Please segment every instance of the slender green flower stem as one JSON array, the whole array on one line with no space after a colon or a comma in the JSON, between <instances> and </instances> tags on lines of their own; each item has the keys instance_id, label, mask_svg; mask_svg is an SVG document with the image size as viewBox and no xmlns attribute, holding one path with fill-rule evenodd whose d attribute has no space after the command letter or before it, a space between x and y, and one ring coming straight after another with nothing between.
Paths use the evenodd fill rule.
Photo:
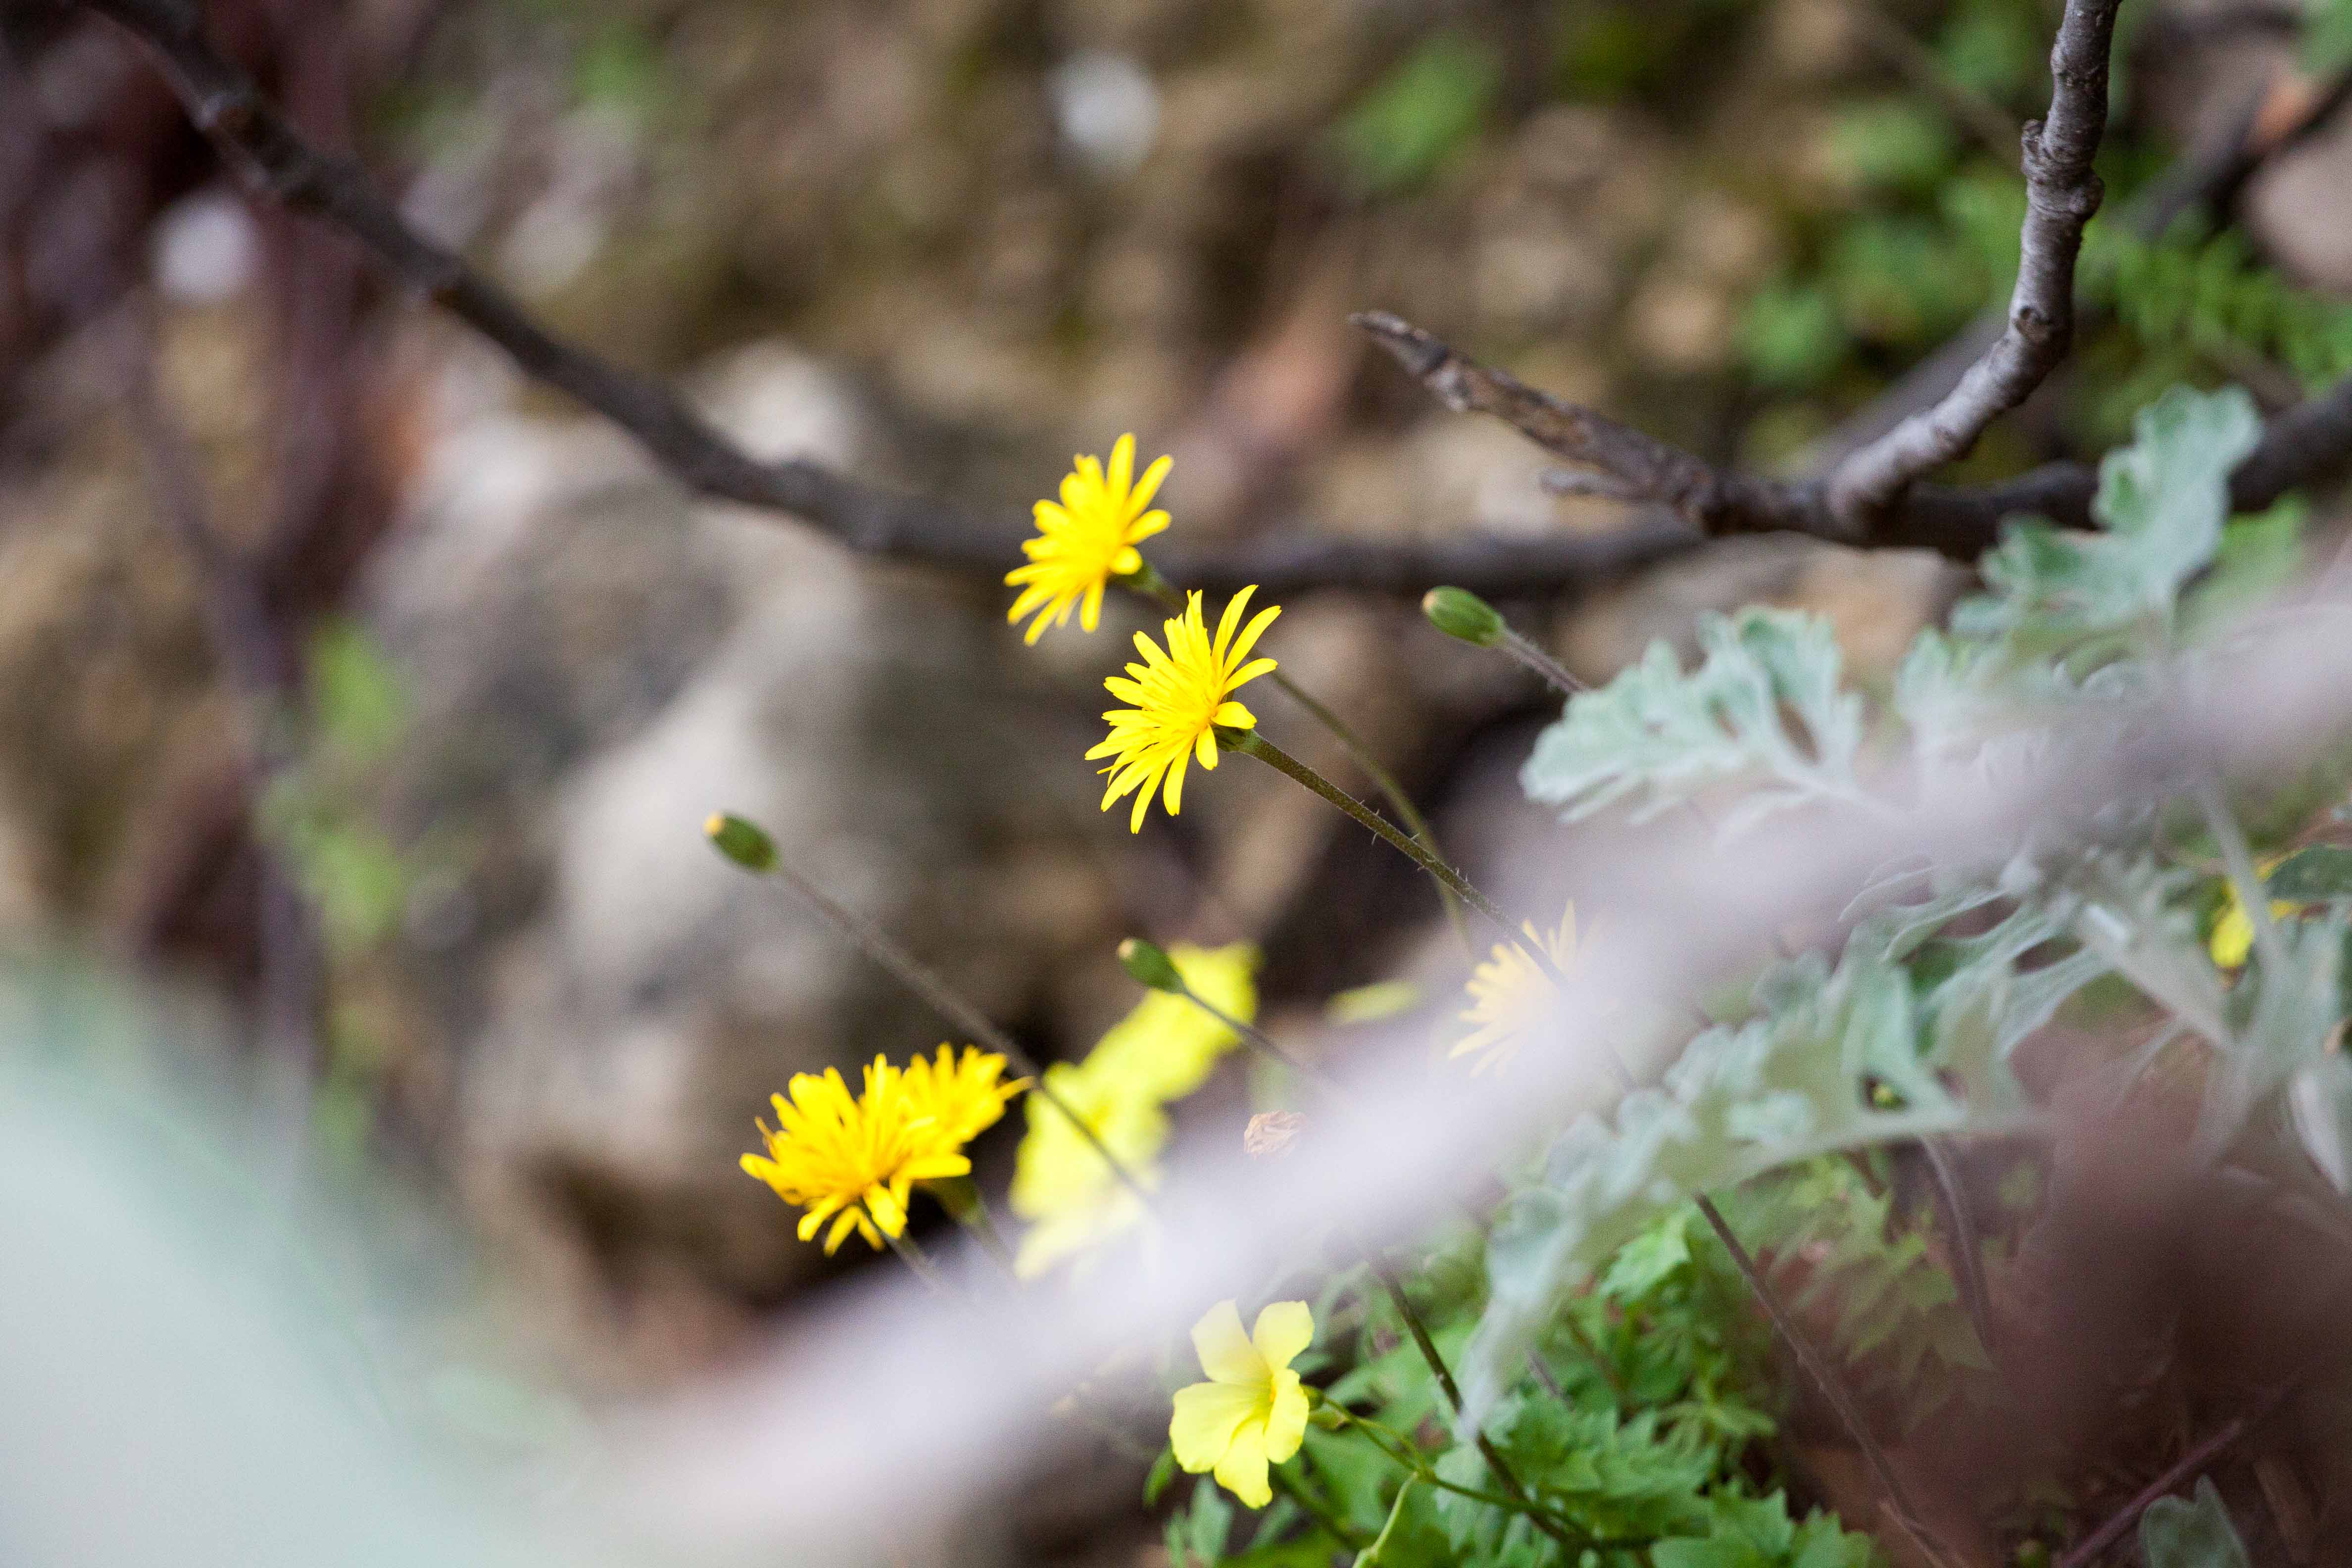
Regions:
<instances>
[{"instance_id":1,"label":"slender green flower stem","mask_svg":"<svg viewBox=\"0 0 2352 1568\"><path fill-rule=\"evenodd\" d=\"M1381 1560L1389 1541L1400 1519L1407 1497L1420 1478L1409 1474L1401 1484L1382 1528L1369 1546L1359 1551L1352 1568L1373 1568Z\"/></svg>"},{"instance_id":2,"label":"slender green flower stem","mask_svg":"<svg viewBox=\"0 0 2352 1568\"><path fill-rule=\"evenodd\" d=\"M1764 1278L1761 1269L1710 1198L1702 1193L1694 1195L1696 1205L1766 1312L1780 1339L1786 1343L1855 1440L1884 1496L1883 1506L1927 1562L1943 1568L1954 1560L1947 1548L1930 1534L1901 1479L1870 1429L1855 1400L1830 1362L1802 1332Z\"/></svg>"},{"instance_id":3,"label":"slender green flower stem","mask_svg":"<svg viewBox=\"0 0 2352 1568\"><path fill-rule=\"evenodd\" d=\"M951 1216L1010 1280L1019 1281L1013 1255L996 1226L985 1197L969 1175L924 1183Z\"/></svg>"},{"instance_id":4,"label":"slender green flower stem","mask_svg":"<svg viewBox=\"0 0 2352 1568\"><path fill-rule=\"evenodd\" d=\"M1450 865L1433 855L1367 806L1255 731L1241 731L1218 730L1219 744L1264 762L1322 798L1397 849L1500 930L1507 940L1518 944L1557 986L1566 980L1540 942L1527 943L1509 919Z\"/></svg>"},{"instance_id":5,"label":"slender green flower stem","mask_svg":"<svg viewBox=\"0 0 2352 1568\"><path fill-rule=\"evenodd\" d=\"M1744 1279L1778 1332L1839 1415L1885 1492L1887 1509L1932 1564L1943 1564L1947 1555L1932 1544L1902 1482L1861 1415L1860 1407L1833 1368L1803 1336L1712 1200L1701 1192L1694 1201L1739 1267ZM1508 919L1454 868L1426 852L1360 803L1256 732L1219 731L1220 743L1264 761L1323 798L1403 853L1493 922L1527 952L1555 985L1565 985L1565 978L1540 942L1520 942ZM1415 1334L1457 1414L1462 1403L1450 1373L1423 1331ZM1500 1480L1510 1479L1482 1432L1477 1440ZM1630 1070L1612 1050L1610 1058L1623 1088L1634 1087ZM1399 1289L1381 1272L1411 1324L1417 1323Z\"/></svg>"},{"instance_id":6,"label":"slender green flower stem","mask_svg":"<svg viewBox=\"0 0 2352 1568\"><path fill-rule=\"evenodd\" d=\"M845 938L968 1035L1003 1058L1034 1081L1031 1090L1066 1118L1076 1131L1104 1161L1116 1178L1139 1200L1148 1216L1151 1213L1150 1193L1084 1120L1045 1083L1043 1068L982 1012L874 924L835 900L779 855L769 870L789 885Z\"/></svg>"},{"instance_id":7,"label":"slender green flower stem","mask_svg":"<svg viewBox=\"0 0 2352 1568\"><path fill-rule=\"evenodd\" d=\"M1589 684L1577 678L1555 658L1529 639L1506 626L1496 647L1537 674L1563 695L1571 697L1591 689Z\"/></svg>"},{"instance_id":8,"label":"slender green flower stem","mask_svg":"<svg viewBox=\"0 0 2352 1568\"><path fill-rule=\"evenodd\" d=\"M1442 854L1432 828L1396 777L1380 763L1358 735L1334 711L1277 668L1268 678L1329 732L1380 794L1391 804L1411 834L1434 856ZM1118 581L1173 614L1181 614L1186 605L1185 594L1164 578L1147 562L1138 572ZM1470 946L1455 893L1444 889L1440 895L1451 927L1466 952Z\"/></svg>"},{"instance_id":9,"label":"slender green flower stem","mask_svg":"<svg viewBox=\"0 0 2352 1568\"><path fill-rule=\"evenodd\" d=\"M1233 1032L1260 1054L1309 1083L1336 1103L1351 1108L1342 1089L1324 1072L1294 1056L1254 1026L1228 1013L1202 997L1180 977L1181 997Z\"/></svg>"},{"instance_id":10,"label":"slender green flower stem","mask_svg":"<svg viewBox=\"0 0 2352 1568\"><path fill-rule=\"evenodd\" d=\"M1288 1497L1334 1537L1349 1548L1362 1552L1368 1548L1363 1534L1341 1520L1304 1485L1279 1466L1269 1465L1268 1473L1270 1484Z\"/></svg>"},{"instance_id":11,"label":"slender green flower stem","mask_svg":"<svg viewBox=\"0 0 2352 1568\"><path fill-rule=\"evenodd\" d=\"M1638 1548L1651 1544L1648 1541L1606 1539L1594 1536L1566 1518L1538 1503L1453 1482L1437 1474L1409 1439L1374 1421L1356 1415L1333 1402L1324 1405L1345 1423L1356 1426L1386 1457L1425 1484L1525 1517L1573 1551L1594 1547Z\"/></svg>"},{"instance_id":12,"label":"slender green flower stem","mask_svg":"<svg viewBox=\"0 0 2352 1568\"><path fill-rule=\"evenodd\" d=\"M1417 1348L1437 1381L1453 1415L1458 1419L1465 1408L1458 1384L1434 1343L1423 1320L1397 1279L1380 1258L1368 1253L1368 1262L1405 1323ZM1527 1511L1530 1520L1567 1548L1574 1545L1555 1521L1549 1521L1486 1433L1482 1429L1475 1433L1475 1443L1502 1489Z\"/></svg>"},{"instance_id":13,"label":"slender green flower stem","mask_svg":"<svg viewBox=\"0 0 2352 1568\"><path fill-rule=\"evenodd\" d=\"M867 1210L867 1218L875 1224L891 1249L909 1268L925 1286L935 1292L945 1293L944 1280L924 1250L910 1234L895 1234L880 1226Z\"/></svg>"},{"instance_id":14,"label":"slender green flower stem","mask_svg":"<svg viewBox=\"0 0 2352 1568\"><path fill-rule=\"evenodd\" d=\"M1994 1334L1979 1241L1965 1190L1945 1139L1932 1136L1919 1140L1918 1147L1934 1179L1950 1237L1964 1304L1977 1335L1988 1356L1998 1365L2001 1358Z\"/></svg>"},{"instance_id":15,"label":"slender green flower stem","mask_svg":"<svg viewBox=\"0 0 2352 1568\"><path fill-rule=\"evenodd\" d=\"M1443 857L1433 829L1400 782L1374 758L1367 746L1328 706L1318 700L1277 668L1268 678L1309 713L1334 736L1359 769L1396 810L1412 837L1433 856ZM1458 894L1441 887L1441 900L1451 930L1465 954L1473 952Z\"/></svg>"}]
</instances>

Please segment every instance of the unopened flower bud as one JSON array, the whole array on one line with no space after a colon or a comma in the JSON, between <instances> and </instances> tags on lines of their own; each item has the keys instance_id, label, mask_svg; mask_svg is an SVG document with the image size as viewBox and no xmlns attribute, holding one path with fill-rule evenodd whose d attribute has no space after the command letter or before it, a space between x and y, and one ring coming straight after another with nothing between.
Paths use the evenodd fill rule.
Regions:
<instances>
[{"instance_id":1,"label":"unopened flower bud","mask_svg":"<svg viewBox=\"0 0 2352 1568\"><path fill-rule=\"evenodd\" d=\"M713 813L703 825L706 835L721 854L738 865L757 874L773 870L779 859L773 838L763 829L744 818L731 814Z\"/></svg>"},{"instance_id":2,"label":"unopened flower bud","mask_svg":"<svg viewBox=\"0 0 2352 1568\"><path fill-rule=\"evenodd\" d=\"M1157 991L1181 994L1185 989L1184 982L1164 950L1144 939L1128 938L1119 944L1118 956L1126 972L1139 984Z\"/></svg>"},{"instance_id":3,"label":"unopened flower bud","mask_svg":"<svg viewBox=\"0 0 2352 1568\"><path fill-rule=\"evenodd\" d=\"M1421 603L1425 616L1437 629L1454 637L1485 648L1496 646L1505 637L1506 626L1501 615L1483 599L1466 590L1453 586L1440 586L1428 591Z\"/></svg>"}]
</instances>

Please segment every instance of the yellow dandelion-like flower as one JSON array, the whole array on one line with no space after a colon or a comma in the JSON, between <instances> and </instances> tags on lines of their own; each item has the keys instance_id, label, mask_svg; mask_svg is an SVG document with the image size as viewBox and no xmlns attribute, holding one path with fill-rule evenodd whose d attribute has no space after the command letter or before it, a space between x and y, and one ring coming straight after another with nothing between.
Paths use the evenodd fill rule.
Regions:
<instances>
[{"instance_id":1,"label":"yellow dandelion-like flower","mask_svg":"<svg viewBox=\"0 0 2352 1568\"><path fill-rule=\"evenodd\" d=\"M1002 1082L1006 1058L967 1045L959 1059L949 1045L941 1043L934 1061L917 1055L903 1073L904 1090L920 1117L928 1118L938 1147L956 1152L979 1133L1000 1120L1008 1102L1029 1087L1027 1079Z\"/></svg>"},{"instance_id":2,"label":"yellow dandelion-like flower","mask_svg":"<svg viewBox=\"0 0 2352 1568\"><path fill-rule=\"evenodd\" d=\"M1040 500L1033 508L1038 533L1022 543L1029 563L1009 573L1004 581L1022 589L1006 617L1015 623L1034 611L1024 641L1034 646L1047 626L1065 625L1075 606L1086 632L1097 630L1102 598L1108 580L1139 571L1143 562L1136 545L1170 526L1168 512L1147 509L1171 466L1171 458L1160 457L1130 486L1135 440L1130 433L1115 442L1108 469L1093 456L1078 456L1060 486L1060 501Z\"/></svg>"},{"instance_id":3,"label":"yellow dandelion-like flower","mask_svg":"<svg viewBox=\"0 0 2352 1568\"><path fill-rule=\"evenodd\" d=\"M1118 1092L1142 1102L1163 1103L1185 1098L1204 1082L1219 1059L1240 1042L1237 1034L1184 996L1149 991L1132 1011L1104 1035L1087 1058L1087 1070ZM1255 1021L1257 997L1255 976L1262 957L1252 943L1234 943L1216 950L1175 943L1168 956L1192 993L1226 1015L1247 1024Z\"/></svg>"},{"instance_id":4,"label":"yellow dandelion-like flower","mask_svg":"<svg viewBox=\"0 0 2352 1568\"><path fill-rule=\"evenodd\" d=\"M2254 934L2252 920L2239 895L2233 879L2224 883L2225 902L2209 940L2209 950L2215 964L2224 971L2237 970L2246 964L2252 949ZM2297 914L2300 906L2291 901L2272 900L2269 911L2273 921ZM2285 858L2280 857L2263 862L2256 870L2265 879Z\"/></svg>"},{"instance_id":5,"label":"yellow dandelion-like flower","mask_svg":"<svg viewBox=\"0 0 2352 1568\"><path fill-rule=\"evenodd\" d=\"M779 1126L760 1125L767 1153L742 1155L741 1168L768 1184L786 1202L807 1210L797 1227L800 1240L810 1240L829 1217L835 1221L824 1245L830 1256L853 1227L878 1250L883 1234L894 1237L903 1234L911 1186L917 1182L967 1174L971 1167L956 1144L947 1143L929 1110L908 1092L906 1075L879 1057L864 1070L864 1093L853 1099L837 1068L827 1068L824 1075L796 1074L788 1084L788 1094L771 1097Z\"/></svg>"},{"instance_id":6,"label":"yellow dandelion-like flower","mask_svg":"<svg viewBox=\"0 0 2352 1568\"><path fill-rule=\"evenodd\" d=\"M1466 988L1472 1005L1458 1016L1476 1027L1450 1050L1452 1058L1478 1053L1474 1073L1506 1065L1517 1050L1521 1035L1553 1005L1558 993L1550 978L1521 944L1507 942L1495 944L1488 961L1475 966ZM1538 945L1563 973L1573 963L1577 941L1573 905L1569 907L1560 924L1545 937L1529 921L1522 925L1529 944Z\"/></svg>"},{"instance_id":7,"label":"yellow dandelion-like flower","mask_svg":"<svg viewBox=\"0 0 2352 1568\"><path fill-rule=\"evenodd\" d=\"M1164 779L1163 805L1171 816L1179 813L1187 763L1196 759L1203 769L1213 769L1218 759L1214 728L1254 729L1255 718L1244 704L1229 700L1235 689L1276 668L1276 661L1266 658L1243 662L1281 608L1270 605L1242 625L1255 584L1243 589L1227 604L1213 637L1207 631L1200 592L1192 592L1182 616L1164 622L1165 649L1139 631L1134 639L1144 663L1126 665L1128 678L1108 678L1105 689L1133 707L1108 711L1110 736L1086 754L1088 760L1113 757L1103 810L1131 791L1137 793L1129 829L1139 831L1152 796Z\"/></svg>"},{"instance_id":8,"label":"yellow dandelion-like flower","mask_svg":"<svg viewBox=\"0 0 2352 1568\"><path fill-rule=\"evenodd\" d=\"M1176 1463L1189 1474L1210 1473L1247 1507L1264 1509L1271 1500L1269 1466L1288 1460L1299 1451L1309 1415L1310 1401L1291 1362L1312 1343L1314 1328L1310 1308L1303 1301L1275 1302L1260 1311L1253 1333L1244 1334L1234 1300L1219 1301L1193 1328L1191 1336L1208 1380L1177 1391L1169 1434Z\"/></svg>"},{"instance_id":9,"label":"yellow dandelion-like flower","mask_svg":"<svg viewBox=\"0 0 2352 1568\"><path fill-rule=\"evenodd\" d=\"M1033 1278L1072 1255L1133 1226L1142 1216L1142 1205L1063 1110L1066 1106L1122 1166L1149 1185L1156 1176L1151 1163L1167 1142L1170 1122L1155 1100L1134 1094L1130 1086L1096 1069L1091 1057L1087 1064L1056 1063L1046 1068L1042 1085L1052 1096L1035 1095L1027 1102L1027 1130L1019 1147L1007 1204L1028 1225L1015 1259L1016 1275Z\"/></svg>"}]
</instances>

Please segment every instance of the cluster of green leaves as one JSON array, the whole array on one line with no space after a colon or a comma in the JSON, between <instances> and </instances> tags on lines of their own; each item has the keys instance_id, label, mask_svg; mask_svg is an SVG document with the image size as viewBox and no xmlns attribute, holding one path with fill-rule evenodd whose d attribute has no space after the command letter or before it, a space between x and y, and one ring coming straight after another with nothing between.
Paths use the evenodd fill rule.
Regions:
<instances>
[{"instance_id":1,"label":"cluster of green leaves","mask_svg":"<svg viewBox=\"0 0 2352 1568\"><path fill-rule=\"evenodd\" d=\"M1522 1513L1465 1493L1501 1490L1479 1448L1454 1436L1434 1378L1385 1292L1363 1268L1339 1276L1317 1305L1319 1345L1300 1363L1328 1378L1325 1398L1415 1446L1444 1486L1413 1478L1357 1426L1326 1420L1309 1430L1300 1458L1288 1468L1297 1484L1359 1542L1380 1541L1373 1561L1395 1568L1458 1564L1515 1568L1645 1563L1677 1568L1861 1568L1874 1561L1870 1542L1823 1513L1792 1512L1782 1489L1757 1482L1770 1468L1765 1445L1776 1429L1769 1341L1728 1258L1678 1211L1634 1239L1592 1291L1572 1302L1539 1348L1547 1381L1522 1379L1494 1414L1486 1435L1520 1484L1591 1554L1570 1553ZM1342 1542L1287 1499L1278 1498L1245 1542L1235 1542L1232 1504L1205 1479L1166 1527L1171 1563L1325 1565ZM1482 1307L1483 1283L1475 1236L1464 1236L1414 1269L1410 1294L1442 1354L1458 1359Z\"/></svg>"},{"instance_id":2,"label":"cluster of green leaves","mask_svg":"<svg viewBox=\"0 0 2352 1568\"><path fill-rule=\"evenodd\" d=\"M1826 1326L1822 1343L1843 1363L1851 1386L1908 1429L1940 1414L1957 1401L1983 1398L1993 1365L1964 1306L1951 1269L1937 1254L1939 1241L1925 1215L1901 1213L1890 1184L1872 1184L1848 1159L1822 1158L1774 1173L1740 1190L1725 1205L1735 1229L1769 1262L1768 1274L1783 1300L1808 1323Z\"/></svg>"}]
</instances>

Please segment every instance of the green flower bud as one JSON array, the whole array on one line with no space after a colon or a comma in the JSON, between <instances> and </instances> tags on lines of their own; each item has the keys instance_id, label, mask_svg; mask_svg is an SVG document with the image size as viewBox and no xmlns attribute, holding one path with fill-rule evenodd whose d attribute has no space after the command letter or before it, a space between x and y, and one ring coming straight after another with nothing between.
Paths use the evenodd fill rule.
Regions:
<instances>
[{"instance_id":1,"label":"green flower bud","mask_svg":"<svg viewBox=\"0 0 2352 1568\"><path fill-rule=\"evenodd\" d=\"M716 812L703 824L706 835L721 854L740 867L758 874L773 870L779 859L773 838L763 829L741 816Z\"/></svg>"},{"instance_id":2,"label":"green flower bud","mask_svg":"<svg viewBox=\"0 0 2352 1568\"><path fill-rule=\"evenodd\" d=\"M1148 987L1159 991L1180 994L1185 990L1184 983L1167 953L1156 944L1139 938L1129 938L1120 942L1118 952L1119 961L1130 977Z\"/></svg>"},{"instance_id":3,"label":"green flower bud","mask_svg":"<svg viewBox=\"0 0 2352 1568\"><path fill-rule=\"evenodd\" d=\"M1501 615L1483 599L1466 590L1450 585L1430 589L1421 603L1425 616L1437 629L1451 637L1482 647L1493 647L1503 640L1507 628Z\"/></svg>"}]
</instances>

